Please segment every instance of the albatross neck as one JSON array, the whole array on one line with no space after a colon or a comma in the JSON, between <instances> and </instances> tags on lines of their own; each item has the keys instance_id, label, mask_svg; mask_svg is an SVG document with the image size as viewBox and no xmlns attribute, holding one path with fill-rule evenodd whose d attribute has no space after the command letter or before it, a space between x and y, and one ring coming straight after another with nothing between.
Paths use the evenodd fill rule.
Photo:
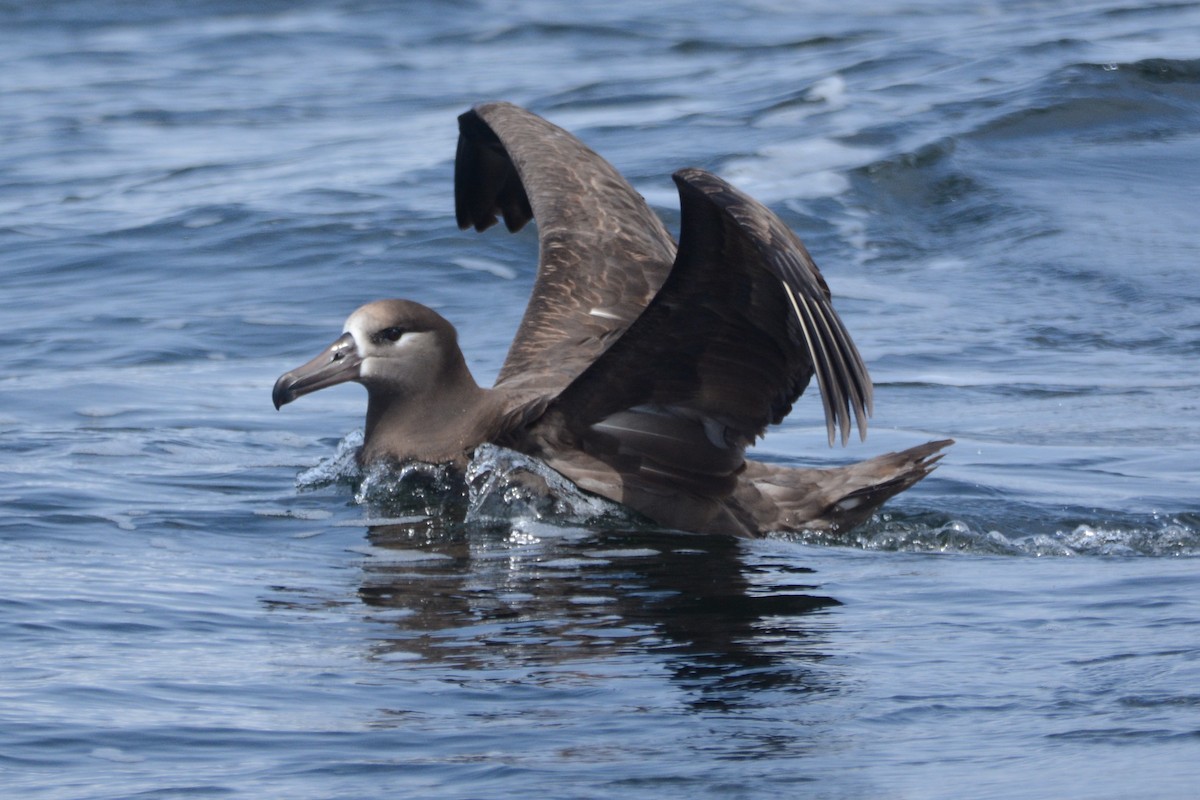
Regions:
<instances>
[{"instance_id":1,"label":"albatross neck","mask_svg":"<svg viewBox=\"0 0 1200 800\"><path fill-rule=\"evenodd\" d=\"M460 354L432 378L417 382L367 384L368 406L360 460L363 464L382 460L419 461L434 463L454 462L464 466L475 447L488 439L495 404L492 391L480 387L474 380Z\"/></svg>"}]
</instances>

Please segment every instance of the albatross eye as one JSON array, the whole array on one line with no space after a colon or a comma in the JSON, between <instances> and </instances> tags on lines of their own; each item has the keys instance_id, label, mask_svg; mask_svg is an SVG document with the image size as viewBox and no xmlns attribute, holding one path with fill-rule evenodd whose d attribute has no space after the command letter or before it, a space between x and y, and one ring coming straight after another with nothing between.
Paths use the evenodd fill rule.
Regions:
<instances>
[{"instance_id":1,"label":"albatross eye","mask_svg":"<svg viewBox=\"0 0 1200 800\"><path fill-rule=\"evenodd\" d=\"M377 342L387 341L394 342L398 341L406 332L404 328L395 326L380 330L374 337Z\"/></svg>"}]
</instances>

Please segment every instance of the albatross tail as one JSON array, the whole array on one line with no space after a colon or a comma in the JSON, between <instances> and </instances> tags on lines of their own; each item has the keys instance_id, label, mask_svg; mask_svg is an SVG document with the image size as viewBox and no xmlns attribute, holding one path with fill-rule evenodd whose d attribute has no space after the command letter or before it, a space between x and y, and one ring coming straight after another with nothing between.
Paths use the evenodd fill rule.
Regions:
<instances>
[{"instance_id":1,"label":"albatross tail","mask_svg":"<svg viewBox=\"0 0 1200 800\"><path fill-rule=\"evenodd\" d=\"M829 469L784 467L749 460L734 493L734 500L743 512L753 518L755 527L761 532L810 530L846 531L866 521L886 500L910 487L929 474L944 454L940 452L954 440L937 440L899 452L887 453L863 462Z\"/></svg>"}]
</instances>

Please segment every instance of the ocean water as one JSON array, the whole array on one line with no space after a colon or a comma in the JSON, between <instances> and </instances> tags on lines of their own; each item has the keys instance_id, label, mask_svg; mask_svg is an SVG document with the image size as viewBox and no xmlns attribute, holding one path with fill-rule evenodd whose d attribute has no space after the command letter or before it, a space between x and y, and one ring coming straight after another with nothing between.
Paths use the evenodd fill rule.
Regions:
<instances>
[{"instance_id":1,"label":"ocean water","mask_svg":"<svg viewBox=\"0 0 1200 800\"><path fill-rule=\"evenodd\" d=\"M1200 3L1069 2L583 2L72 2L0 3L0 584L0 787L11 798L674 798L1192 798L1200 783L1200 259L1195 196L1200 174ZM625 172L672 227L679 221L670 172L688 164L713 170L773 207L808 243L876 380L876 410L867 442L829 450L814 396L759 445L761 456L786 463L842 462L947 436L958 440L936 473L852 535L736 541L642 529L576 495L555 513L476 497L465 520L429 474L349 482L337 454L359 431L366 397L358 386L331 389L274 412L273 379L335 338L347 313L369 299L403 295L436 307L454 323L480 382L494 378L529 295L537 234L460 233L454 224L451 176L458 112L489 98L515 101L574 131Z\"/></svg>"}]
</instances>

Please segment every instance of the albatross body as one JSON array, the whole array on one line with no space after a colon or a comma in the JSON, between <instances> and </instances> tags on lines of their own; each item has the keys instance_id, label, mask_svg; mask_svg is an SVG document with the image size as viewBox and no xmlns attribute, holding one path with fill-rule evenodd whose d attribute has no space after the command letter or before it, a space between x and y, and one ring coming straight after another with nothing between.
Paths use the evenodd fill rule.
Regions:
<instances>
[{"instance_id":1,"label":"albatross body","mask_svg":"<svg viewBox=\"0 0 1200 800\"><path fill-rule=\"evenodd\" d=\"M349 316L342 336L310 362L279 377L272 395L277 408L307 393L346 381L360 382L369 394L361 463L423 461L465 467L476 447L491 442L541 459L583 489L627 505L659 524L689 531L751 536L771 531L848 529L867 519L886 499L916 483L933 469L948 439L832 469L789 468L745 459L745 448L784 417L815 376L824 407L829 441L848 438L854 421L863 437L872 405L872 385L861 357L830 302L829 288L801 242L771 211L709 172L688 168L673 174L681 198L681 227L678 245L640 196L607 162L566 131L515 105L492 102L461 114L454 183L458 226L482 231L502 220L511 232L537 220L540 262L531 300L493 388L479 387L466 366L453 325L431 309L406 299L369 302Z\"/></svg>"}]
</instances>

